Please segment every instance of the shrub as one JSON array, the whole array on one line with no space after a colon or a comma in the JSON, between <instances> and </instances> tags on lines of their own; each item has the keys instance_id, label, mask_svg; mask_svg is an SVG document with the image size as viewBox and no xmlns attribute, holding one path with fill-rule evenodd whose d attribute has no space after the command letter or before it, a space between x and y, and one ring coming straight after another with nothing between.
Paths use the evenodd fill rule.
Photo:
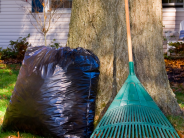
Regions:
<instances>
[{"instance_id":1,"label":"shrub","mask_svg":"<svg viewBox=\"0 0 184 138\"><path fill-rule=\"evenodd\" d=\"M175 48L171 48L169 51L172 53L176 53L176 55L184 55L184 43L180 42L173 42L175 43L171 42L170 41L169 45L174 47Z\"/></svg>"},{"instance_id":2,"label":"shrub","mask_svg":"<svg viewBox=\"0 0 184 138\"><path fill-rule=\"evenodd\" d=\"M28 43L30 42L27 42L27 38L31 37L30 36L30 34L28 34L28 36L21 38L23 37L19 37L16 41L12 41L11 39L9 46L10 44L10 48L4 49L0 48L0 59L4 60L12 58L10 59L14 59L23 60L24 56L25 53L27 48L32 45Z\"/></svg>"},{"instance_id":3,"label":"shrub","mask_svg":"<svg viewBox=\"0 0 184 138\"><path fill-rule=\"evenodd\" d=\"M60 46L60 43L54 42L57 40L55 39L54 38L49 46L57 49L61 47L63 46Z\"/></svg>"}]
</instances>

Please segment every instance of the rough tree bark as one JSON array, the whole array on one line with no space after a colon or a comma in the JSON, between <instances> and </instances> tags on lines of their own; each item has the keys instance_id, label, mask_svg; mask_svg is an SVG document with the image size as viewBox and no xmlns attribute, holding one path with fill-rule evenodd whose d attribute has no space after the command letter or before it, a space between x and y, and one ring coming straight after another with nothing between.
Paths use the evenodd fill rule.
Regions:
<instances>
[{"instance_id":1,"label":"rough tree bark","mask_svg":"<svg viewBox=\"0 0 184 138\"><path fill-rule=\"evenodd\" d=\"M128 75L128 60L126 28L125 15L124 0L73 0L71 20L70 23L69 36L67 45L73 48L82 47L92 50L99 58L101 63L100 72L99 90L97 94L96 107L96 114L95 121L97 121L104 113L118 92ZM162 33L163 35L162 22L162 4L161 0L147 0L143 1L137 0L130 0L129 3L130 11L131 33L132 37L133 53L136 74L138 78L155 101L165 114L173 114L177 115L182 113L173 92L170 87L165 68L162 45L163 40Z\"/></svg>"}]
</instances>

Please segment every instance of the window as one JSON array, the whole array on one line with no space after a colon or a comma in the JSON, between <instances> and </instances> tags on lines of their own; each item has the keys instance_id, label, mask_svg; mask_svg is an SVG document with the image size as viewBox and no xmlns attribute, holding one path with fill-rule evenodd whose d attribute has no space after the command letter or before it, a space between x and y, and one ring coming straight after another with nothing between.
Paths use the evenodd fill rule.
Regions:
<instances>
[{"instance_id":1,"label":"window","mask_svg":"<svg viewBox=\"0 0 184 138\"><path fill-rule=\"evenodd\" d=\"M162 0L163 9L164 8L171 8L169 7L174 8L184 8L184 0Z\"/></svg>"},{"instance_id":2,"label":"window","mask_svg":"<svg viewBox=\"0 0 184 138\"><path fill-rule=\"evenodd\" d=\"M72 8L72 0L63 0L65 1L57 0L50 0L51 2L51 8L56 8L54 7L61 8Z\"/></svg>"},{"instance_id":3,"label":"window","mask_svg":"<svg viewBox=\"0 0 184 138\"><path fill-rule=\"evenodd\" d=\"M51 11L51 9L61 9L61 11L65 11L64 12L71 9L72 7L72 0L36 0L32 0L32 12L43 12L43 5L44 1L45 1L46 9L46 11Z\"/></svg>"},{"instance_id":4,"label":"window","mask_svg":"<svg viewBox=\"0 0 184 138\"><path fill-rule=\"evenodd\" d=\"M43 0L32 0L32 12L43 12L43 5L42 7Z\"/></svg>"}]
</instances>

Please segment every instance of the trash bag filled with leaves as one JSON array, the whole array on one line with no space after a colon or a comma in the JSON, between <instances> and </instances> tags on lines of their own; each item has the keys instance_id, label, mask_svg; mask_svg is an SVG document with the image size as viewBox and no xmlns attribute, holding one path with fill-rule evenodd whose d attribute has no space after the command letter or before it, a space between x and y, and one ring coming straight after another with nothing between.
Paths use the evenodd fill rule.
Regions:
<instances>
[{"instance_id":1,"label":"trash bag filled with leaves","mask_svg":"<svg viewBox=\"0 0 184 138\"><path fill-rule=\"evenodd\" d=\"M82 48L71 49L67 47L56 49L42 46L40 47L29 48L26 53L18 77L11 99L6 112L2 128L3 131L22 131L44 136L48 137L71 138L79 138L90 137L93 130L93 125L95 106L95 98L99 74L99 59L91 52Z\"/></svg>"}]
</instances>

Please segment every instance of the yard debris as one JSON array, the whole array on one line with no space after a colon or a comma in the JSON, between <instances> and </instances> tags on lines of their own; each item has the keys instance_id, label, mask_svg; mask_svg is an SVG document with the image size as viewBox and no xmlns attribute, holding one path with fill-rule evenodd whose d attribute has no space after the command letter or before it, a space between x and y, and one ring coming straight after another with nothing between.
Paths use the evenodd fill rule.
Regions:
<instances>
[{"instance_id":1,"label":"yard debris","mask_svg":"<svg viewBox=\"0 0 184 138\"><path fill-rule=\"evenodd\" d=\"M12 135L7 137L10 138L21 138L19 134L19 132L17 132L17 135L19 136Z\"/></svg>"},{"instance_id":2,"label":"yard debris","mask_svg":"<svg viewBox=\"0 0 184 138\"><path fill-rule=\"evenodd\" d=\"M0 64L5 62L4 61L4 60L0 60Z\"/></svg>"},{"instance_id":3,"label":"yard debris","mask_svg":"<svg viewBox=\"0 0 184 138\"><path fill-rule=\"evenodd\" d=\"M0 120L0 124L4 123L3 122L3 116Z\"/></svg>"},{"instance_id":4,"label":"yard debris","mask_svg":"<svg viewBox=\"0 0 184 138\"><path fill-rule=\"evenodd\" d=\"M165 61L166 69L169 81L172 82L184 83L184 59L172 59L168 60L170 59L165 59Z\"/></svg>"},{"instance_id":5,"label":"yard debris","mask_svg":"<svg viewBox=\"0 0 184 138\"><path fill-rule=\"evenodd\" d=\"M177 132L180 137L180 138L184 138L184 134L178 131Z\"/></svg>"},{"instance_id":6,"label":"yard debris","mask_svg":"<svg viewBox=\"0 0 184 138\"><path fill-rule=\"evenodd\" d=\"M69 47L64 47L56 50L48 47L42 46L28 49L26 52L23 64L19 72L18 78L11 99L11 103L6 111L2 128L3 131L17 131L19 130L42 136L51 137L90 137L93 130L93 123L95 112L95 100L97 89L99 70L99 59L91 52L83 48L70 49Z\"/></svg>"}]
</instances>

